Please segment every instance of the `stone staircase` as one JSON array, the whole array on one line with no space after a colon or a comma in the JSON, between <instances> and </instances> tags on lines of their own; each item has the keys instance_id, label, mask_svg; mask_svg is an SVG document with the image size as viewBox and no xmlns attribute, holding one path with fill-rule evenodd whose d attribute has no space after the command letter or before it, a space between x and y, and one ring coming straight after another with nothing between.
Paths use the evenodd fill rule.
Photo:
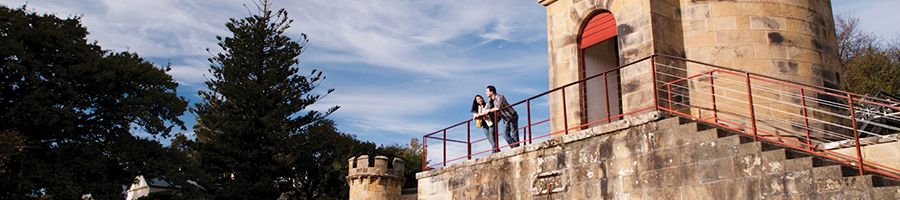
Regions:
<instances>
[{"instance_id":1,"label":"stone staircase","mask_svg":"<svg viewBox=\"0 0 900 200\"><path fill-rule=\"evenodd\" d=\"M900 199L900 182L878 174L859 174L856 168L773 144L753 140L747 136L681 118L660 119L661 113L647 113L577 131L520 148L506 149L499 153L417 173L419 199L654 199L679 199L683 200L716 199Z\"/></svg>"},{"instance_id":2,"label":"stone staircase","mask_svg":"<svg viewBox=\"0 0 900 200\"><path fill-rule=\"evenodd\" d=\"M663 129L656 140L658 144L654 147L673 150L678 149L691 156L682 158L681 164L688 164L693 161L700 162L701 170L699 178L702 185L681 194L694 194L696 198L688 198L690 195L682 195L682 199L740 199L758 191L760 199L900 199L900 181L876 174L860 174L855 167L841 164L832 160L815 156L799 151L762 141L753 141L752 137L678 117L673 117L657 121L657 127L672 127L667 130ZM728 188L742 185L747 183L729 183L727 178L737 178L739 182L742 177L758 177L759 191L732 190ZM729 193L739 191L745 194Z\"/></svg>"}]
</instances>

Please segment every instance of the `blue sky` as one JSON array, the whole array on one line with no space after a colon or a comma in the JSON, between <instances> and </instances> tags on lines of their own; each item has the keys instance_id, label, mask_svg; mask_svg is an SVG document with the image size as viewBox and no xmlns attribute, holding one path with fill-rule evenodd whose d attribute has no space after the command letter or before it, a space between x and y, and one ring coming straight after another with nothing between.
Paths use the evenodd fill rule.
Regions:
<instances>
[{"instance_id":1,"label":"blue sky","mask_svg":"<svg viewBox=\"0 0 900 200\"><path fill-rule=\"evenodd\" d=\"M309 34L310 42L299 66L306 72L312 69L323 70L327 77L319 93L333 87L337 90L312 108L322 110L334 105L342 106L331 118L337 121L340 130L379 144L406 144L410 139L469 118L468 107L474 94L483 94L485 85L493 84L513 102L547 90L547 43L545 11L535 0L444 0L422 1L416 0L352 1L318 0L275 0L274 7L287 9L294 22L288 34L295 37L303 33ZM62 17L83 16L83 22L90 32L89 38L107 49L136 52L161 66L171 61L173 68L169 73L180 83L178 94L195 102L208 68L206 48L218 52L215 35L229 35L223 24L230 18L242 18L249 14L243 4L253 4L250 0L193 1L187 0L77 0L41 1L10 0L0 4L17 7L27 3L30 10L42 13L52 13ZM863 29L892 40L900 34L896 21L900 15L891 9L900 7L900 0L834 0L833 5L834 13L860 16ZM181 118L191 126L195 123L194 116L187 112ZM192 134L190 127L185 133Z\"/></svg>"}]
</instances>

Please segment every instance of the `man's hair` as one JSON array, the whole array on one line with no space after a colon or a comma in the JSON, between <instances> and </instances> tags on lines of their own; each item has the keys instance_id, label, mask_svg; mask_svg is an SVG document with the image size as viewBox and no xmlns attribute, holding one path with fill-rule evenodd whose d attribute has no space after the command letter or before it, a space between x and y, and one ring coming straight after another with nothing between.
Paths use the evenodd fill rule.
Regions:
<instances>
[{"instance_id":1,"label":"man's hair","mask_svg":"<svg viewBox=\"0 0 900 200\"><path fill-rule=\"evenodd\" d=\"M487 85L487 89L493 93L496 93L496 89L493 85L489 85L488 87Z\"/></svg>"}]
</instances>

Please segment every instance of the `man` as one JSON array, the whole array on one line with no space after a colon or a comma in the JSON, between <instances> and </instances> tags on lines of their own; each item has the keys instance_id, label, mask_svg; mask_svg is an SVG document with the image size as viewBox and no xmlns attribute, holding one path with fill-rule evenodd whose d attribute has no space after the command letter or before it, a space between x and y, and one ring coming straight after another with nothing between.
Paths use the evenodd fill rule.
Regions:
<instances>
[{"instance_id":1,"label":"man","mask_svg":"<svg viewBox=\"0 0 900 200\"><path fill-rule=\"evenodd\" d=\"M518 116L516 111L511 107L509 107L509 104L506 99L503 95L497 93L495 86L489 85L486 89L486 94L491 101L494 106L490 111L493 112L497 111L499 113L499 117L503 120L504 128L503 135L509 145L513 148L518 147L519 138L518 129Z\"/></svg>"}]
</instances>

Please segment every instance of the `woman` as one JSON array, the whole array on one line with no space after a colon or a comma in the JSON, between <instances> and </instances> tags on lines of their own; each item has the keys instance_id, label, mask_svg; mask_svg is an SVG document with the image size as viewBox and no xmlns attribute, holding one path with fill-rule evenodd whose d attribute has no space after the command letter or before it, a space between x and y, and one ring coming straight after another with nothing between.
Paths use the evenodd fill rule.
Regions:
<instances>
[{"instance_id":1,"label":"woman","mask_svg":"<svg viewBox=\"0 0 900 200\"><path fill-rule=\"evenodd\" d=\"M498 144L496 142L495 132L496 126L496 122L492 113L487 112L494 107L490 102L484 100L483 96L476 95L473 101L471 111L473 114L473 121L475 121L476 127L482 128L489 142L493 147L493 153L499 152Z\"/></svg>"}]
</instances>

